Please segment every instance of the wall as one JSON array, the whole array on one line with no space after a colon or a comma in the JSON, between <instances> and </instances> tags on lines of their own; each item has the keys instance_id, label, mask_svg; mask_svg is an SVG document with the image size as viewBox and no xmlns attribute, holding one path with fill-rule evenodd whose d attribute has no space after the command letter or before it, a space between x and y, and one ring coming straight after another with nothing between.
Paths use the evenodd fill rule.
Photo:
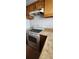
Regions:
<instances>
[{"instance_id":1,"label":"wall","mask_svg":"<svg viewBox=\"0 0 79 59\"><path fill-rule=\"evenodd\" d=\"M53 28L53 18L43 18L39 16L35 16L33 20L30 20L31 27L38 28Z\"/></svg>"},{"instance_id":2,"label":"wall","mask_svg":"<svg viewBox=\"0 0 79 59\"><path fill-rule=\"evenodd\" d=\"M26 5L28 5L38 0L26 0Z\"/></svg>"},{"instance_id":3,"label":"wall","mask_svg":"<svg viewBox=\"0 0 79 59\"><path fill-rule=\"evenodd\" d=\"M30 20L26 19L26 30L30 29Z\"/></svg>"}]
</instances>

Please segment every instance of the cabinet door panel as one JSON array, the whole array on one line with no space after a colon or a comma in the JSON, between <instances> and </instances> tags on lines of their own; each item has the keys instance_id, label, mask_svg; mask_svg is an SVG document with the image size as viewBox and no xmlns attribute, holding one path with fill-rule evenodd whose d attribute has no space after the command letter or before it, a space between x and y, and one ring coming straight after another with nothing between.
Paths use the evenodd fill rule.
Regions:
<instances>
[{"instance_id":1,"label":"cabinet door panel","mask_svg":"<svg viewBox=\"0 0 79 59\"><path fill-rule=\"evenodd\" d=\"M53 0L45 0L45 6L44 17L48 17L53 16L53 2L52 4Z\"/></svg>"},{"instance_id":2,"label":"cabinet door panel","mask_svg":"<svg viewBox=\"0 0 79 59\"><path fill-rule=\"evenodd\" d=\"M33 11L36 10L36 2L32 4L33 8Z\"/></svg>"},{"instance_id":3,"label":"cabinet door panel","mask_svg":"<svg viewBox=\"0 0 79 59\"><path fill-rule=\"evenodd\" d=\"M41 7L41 2L36 2L36 9L41 9L42 5Z\"/></svg>"},{"instance_id":4,"label":"cabinet door panel","mask_svg":"<svg viewBox=\"0 0 79 59\"><path fill-rule=\"evenodd\" d=\"M26 18L30 20L34 18L31 16L29 16L29 12L32 10L30 8L32 7L27 6L26 9Z\"/></svg>"}]
</instances>

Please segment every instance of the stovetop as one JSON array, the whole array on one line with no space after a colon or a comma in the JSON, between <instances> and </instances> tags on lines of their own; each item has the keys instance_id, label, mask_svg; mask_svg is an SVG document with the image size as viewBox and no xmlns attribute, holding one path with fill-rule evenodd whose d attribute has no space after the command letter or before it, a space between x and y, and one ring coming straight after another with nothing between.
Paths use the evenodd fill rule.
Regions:
<instances>
[{"instance_id":1,"label":"stovetop","mask_svg":"<svg viewBox=\"0 0 79 59\"><path fill-rule=\"evenodd\" d=\"M30 31L38 33L42 31L43 30L37 29L31 29Z\"/></svg>"}]
</instances>

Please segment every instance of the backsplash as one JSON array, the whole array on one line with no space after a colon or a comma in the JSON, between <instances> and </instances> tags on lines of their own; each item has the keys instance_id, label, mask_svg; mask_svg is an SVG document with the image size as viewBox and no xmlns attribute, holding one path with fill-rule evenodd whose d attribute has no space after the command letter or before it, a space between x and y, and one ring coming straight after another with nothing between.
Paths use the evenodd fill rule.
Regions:
<instances>
[{"instance_id":1,"label":"backsplash","mask_svg":"<svg viewBox=\"0 0 79 59\"><path fill-rule=\"evenodd\" d=\"M27 20L26 18L26 30L30 29L30 20Z\"/></svg>"},{"instance_id":2,"label":"backsplash","mask_svg":"<svg viewBox=\"0 0 79 59\"><path fill-rule=\"evenodd\" d=\"M31 27L36 28L53 28L53 18L43 18L39 16L35 16L33 20L30 20L30 23Z\"/></svg>"}]
</instances>

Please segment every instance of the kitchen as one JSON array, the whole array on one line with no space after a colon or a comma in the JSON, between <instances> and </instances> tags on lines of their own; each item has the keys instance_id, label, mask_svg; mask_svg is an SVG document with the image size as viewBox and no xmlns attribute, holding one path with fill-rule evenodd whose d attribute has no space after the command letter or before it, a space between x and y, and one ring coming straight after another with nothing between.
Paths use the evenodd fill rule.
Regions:
<instances>
[{"instance_id":1,"label":"kitchen","mask_svg":"<svg viewBox=\"0 0 79 59\"><path fill-rule=\"evenodd\" d=\"M53 36L52 38L53 34L53 3L52 2L54 1L50 0L26 0L26 59L52 59L53 57L52 58L53 52L53 45L52 47L53 41Z\"/></svg>"}]
</instances>

